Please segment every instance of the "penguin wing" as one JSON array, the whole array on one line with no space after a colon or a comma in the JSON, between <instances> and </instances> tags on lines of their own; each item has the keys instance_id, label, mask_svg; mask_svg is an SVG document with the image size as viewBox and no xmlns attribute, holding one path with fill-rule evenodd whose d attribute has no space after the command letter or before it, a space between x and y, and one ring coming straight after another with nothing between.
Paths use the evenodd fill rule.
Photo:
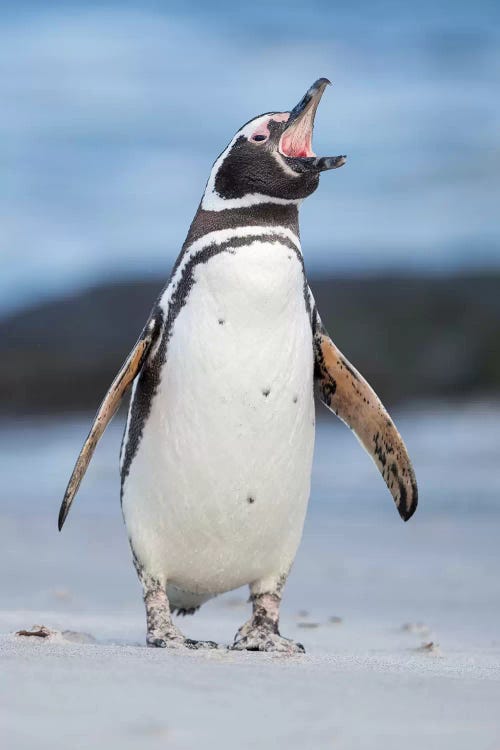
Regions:
<instances>
[{"instance_id":1,"label":"penguin wing","mask_svg":"<svg viewBox=\"0 0 500 750\"><path fill-rule=\"evenodd\" d=\"M108 390L98 410L90 431L80 452L68 484L60 510L58 520L58 527L60 531L68 514L69 510L93 455L98 442L118 408L124 395L133 381L139 373L149 352L151 347L158 335L159 327L155 319L151 317L141 335Z\"/></svg>"},{"instance_id":2,"label":"penguin wing","mask_svg":"<svg viewBox=\"0 0 500 750\"><path fill-rule=\"evenodd\" d=\"M323 403L353 430L362 445L373 460L383 477L392 495L401 518L406 522L412 516L416 509L418 501L418 491L414 471L404 442L390 417L377 395L366 381L346 359L332 341L323 327L314 308L313 313L313 324L316 320L316 331L314 327L315 382L318 394Z\"/></svg>"}]
</instances>

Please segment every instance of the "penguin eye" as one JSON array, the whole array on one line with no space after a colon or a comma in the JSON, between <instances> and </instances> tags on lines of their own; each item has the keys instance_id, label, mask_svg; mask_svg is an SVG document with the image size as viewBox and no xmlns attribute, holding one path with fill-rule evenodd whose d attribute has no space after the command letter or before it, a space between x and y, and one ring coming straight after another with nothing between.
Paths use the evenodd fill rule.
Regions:
<instances>
[{"instance_id":1,"label":"penguin eye","mask_svg":"<svg viewBox=\"0 0 500 750\"><path fill-rule=\"evenodd\" d=\"M257 135L252 136L252 140L255 141L260 142L258 141L263 141L267 140L267 136L261 134L257 134Z\"/></svg>"}]
</instances>

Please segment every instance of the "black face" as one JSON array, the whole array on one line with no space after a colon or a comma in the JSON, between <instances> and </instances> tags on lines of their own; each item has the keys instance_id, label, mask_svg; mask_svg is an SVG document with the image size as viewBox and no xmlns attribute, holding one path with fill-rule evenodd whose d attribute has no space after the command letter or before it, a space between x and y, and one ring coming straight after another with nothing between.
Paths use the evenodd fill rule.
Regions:
<instances>
[{"instance_id":1,"label":"black face","mask_svg":"<svg viewBox=\"0 0 500 750\"><path fill-rule=\"evenodd\" d=\"M316 110L324 90L329 82L325 79L318 79L291 112L273 113L255 118L241 129L217 170L214 181L215 192L222 199L241 199L251 194L255 194L283 200L300 200L311 194L318 186L320 172L342 166L345 162L345 156L318 158L312 150L312 135Z\"/></svg>"}]
</instances>

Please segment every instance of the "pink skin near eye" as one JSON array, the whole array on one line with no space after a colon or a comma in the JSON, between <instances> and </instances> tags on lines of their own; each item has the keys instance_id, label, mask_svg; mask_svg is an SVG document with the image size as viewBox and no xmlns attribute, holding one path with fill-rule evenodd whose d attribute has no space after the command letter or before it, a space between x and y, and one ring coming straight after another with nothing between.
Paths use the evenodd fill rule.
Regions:
<instances>
[{"instance_id":1,"label":"pink skin near eye","mask_svg":"<svg viewBox=\"0 0 500 750\"><path fill-rule=\"evenodd\" d=\"M269 123L272 119L277 122L283 122L289 119L289 113L277 113L261 124L251 135L250 140L255 140L258 142L263 142L268 138L270 134L269 129Z\"/></svg>"}]
</instances>

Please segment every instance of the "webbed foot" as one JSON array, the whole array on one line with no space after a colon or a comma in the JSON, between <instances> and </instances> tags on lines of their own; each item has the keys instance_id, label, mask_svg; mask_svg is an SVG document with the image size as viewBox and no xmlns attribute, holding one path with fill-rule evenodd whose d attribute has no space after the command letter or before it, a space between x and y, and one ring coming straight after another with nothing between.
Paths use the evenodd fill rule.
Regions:
<instances>
[{"instance_id":1,"label":"webbed foot","mask_svg":"<svg viewBox=\"0 0 500 750\"><path fill-rule=\"evenodd\" d=\"M181 649L185 648L193 650L208 649L217 649L218 645L215 641L210 641L194 640L180 635L160 637L148 635L146 641L147 646L153 648L158 648Z\"/></svg>"},{"instance_id":2,"label":"webbed foot","mask_svg":"<svg viewBox=\"0 0 500 750\"><path fill-rule=\"evenodd\" d=\"M134 560L143 588L144 599L146 610L147 628L146 645L151 648L186 649L194 650L218 648L218 644L212 641L202 641L186 638L173 622L168 598L166 592L165 582L148 575L134 556Z\"/></svg>"},{"instance_id":3,"label":"webbed foot","mask_svg":"<svg viewBox=\"0 0 500 750\"><path fill-rule=\"evenodd\" d=\"M306 653L302 644L286 638L277 633L261 627L247 628L247 626L243 626L236 636L231 650L241 650L271 652L277 652L291 654Z\"/></svg>"},{"instance_id":4,"label":"webbed foot","mask_svg":"<svg viewBox=\"0 0 500 750\"><path fill-rule=\"evenodd\" d=\"M252 617L238 630L232 646L232 650L244 650L268 652L278 652L286 654L293 654L306 653L303 645L280 635L279 630L279 615L280 597L278 593L266 593L262 594L252 594L251 598L253 607Z\"/></svg>"}]
</instances>

